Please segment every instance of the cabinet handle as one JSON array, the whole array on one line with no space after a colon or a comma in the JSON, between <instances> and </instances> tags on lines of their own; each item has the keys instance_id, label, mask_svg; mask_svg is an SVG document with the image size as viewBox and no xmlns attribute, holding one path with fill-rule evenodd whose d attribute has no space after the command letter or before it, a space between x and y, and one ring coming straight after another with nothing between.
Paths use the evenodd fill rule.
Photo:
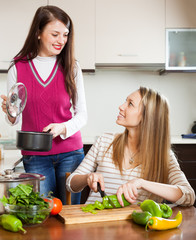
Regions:
<instances>
[{"instance_id":1,"label":"cabinet handle","mask_svg":"<svg viewBox=\"0 0 196 240\"><path fill-rule=\"evenodd\" d=\"M139 55L137 54L118 54L118 56L123 57L137 57Z\"/></svg>"}]
</instances>

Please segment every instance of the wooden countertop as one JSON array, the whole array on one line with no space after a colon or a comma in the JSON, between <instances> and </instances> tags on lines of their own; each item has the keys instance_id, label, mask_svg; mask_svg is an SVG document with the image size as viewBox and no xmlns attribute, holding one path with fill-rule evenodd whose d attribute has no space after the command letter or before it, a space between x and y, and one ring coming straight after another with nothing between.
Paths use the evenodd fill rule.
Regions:
<instances>
[{"instance_id":1,"label":"wooden countertop","mask_svg":"<svg viewBox=\"0 0 196 240\"><path fill-rule=\"evenodd\" d=\"M173 210L173 216L175 216L178 211L181 210L183 215L183 221L179 228L170 230L162 231L150 231L146 232L143 226L138 225L132 222L132 220L115 221L94 223L77 224L67 225L62 223L55 217L50 217L46 222L39 226L35 227L26 227L27 232L28 233L24 235L20 233L14 233L3 230L0 226L0 240L15 240L13 239L22 240L46 240L44 239L51 240L103 240L136 240L134 239L145 240L149 239L152 240L169 240L173 239L178 240L178 239L191 240L196 240L196 208L192 207L187 208L179 207L174 207Z\"/></svg>"}]
</instances>

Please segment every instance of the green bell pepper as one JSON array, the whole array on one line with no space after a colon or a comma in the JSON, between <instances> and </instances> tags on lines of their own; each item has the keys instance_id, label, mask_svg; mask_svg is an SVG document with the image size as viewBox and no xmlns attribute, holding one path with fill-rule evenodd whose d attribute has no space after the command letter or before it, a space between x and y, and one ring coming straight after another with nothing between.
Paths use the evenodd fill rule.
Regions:
<instances>
[{"instance_id":1,"label":"green bell pepper","mask_svg":"<svg viewBox=\"0 0 196 240\"><path fill-rule=\"evenodd\" d=\"M142 212L139 212L133 211L131 215L134 222L141 225L146 225L150 217L151 219L152 215L151 213L146 211Z\"/></svg>"},{"instance_id":2,"label":"green bell pepper","mask_svg":"<svg viewBox=\"0 0 196 240\"><path fill-rule=\"evenodd\" d=\"M95 209L102 210L104 209L104 205L100 202L99 201L95 201L95 203L93 204L89 204L83 207L81 207L82 211L87 212L91 212L92 214L96 214L97 212L96 213Z\"/></svg>"},{"instance_id":3,"label":"green bell pepper","mask_svg":"<svg viewBox=\"0 0 196 240\"><path fill-rule=\"evenodd\" d=\"M6 230L14 232L23 231L23 233L26 233L26 231L27 230L23 229L21 220L16 217L15 215L7 214L2 214L4 215L0 215L0 225Z\"/></svg>"},{"instance_id":4,"label":"green bell pepper","mask_svg":"<svg viewBox=\"0 0 196 240\"><path fill-rule=\"evenodd\" d=\"M117 197L117 195L110 195L112 196L107 196L103 197L103 201L102 203L97 200L94 204L89 204L83 207L81 207L82 211L86 212L90 212L94 214L98 213L95 211L96 209L100 210L107 209L112 209L113 207L109 202L108 198L112 199L111 200L117 208L121 208L122 207L119 203ZM122 195L122 199L124 204L124 206L128 206L131 204L125 199L124 195Z\"/></svg>"},{"instance_id":5,"label":"green bell pepper","mask_svg":"<svg viewBox=\"0 0 196 240\"><path fill-rule=\"evenodd\" d=\"M122 207L118 201L117 196L118 195L110 195L112 196L107 196L103 197L103 204L105 208L110 209L114 207L110 204L110 203L108 199L109 197L110 199L114 204L116 208L120 208ZM124 207L128 206L131 204L125 199L124 194L122 194L122 198L124 205Z\"/></svg>"},{"instance_id":6,"label":"green bell pepper","mask_svg":"<svg viewBox=\"0 0 196 240\"><path fill-rule=\"evenodd\" d=\"M153 215L151 216L162 217L162 211L159 204L154 201L150 199L148 199L144 200L141 204L140 202L140 207L142 211L146 211L151 213Z\"/></svg>"},{"instance_id":7,"label":"green bell pepper","mask_svg":"<svg viewBox=\"0 0 196 240\"><path fill-rule=\"evenodd\" d=\"M152 200L148 199L144 200L141 204L140 202L140 207L143 211L147 211L151 213L152 215L153 216L165 218L167 218L171 217L173 212L170 206L169 207L166 203L160 204L159 204Z\"/></svg>"},{"instance_id":8,"label":"green bell pepper","mask_svg":"<svg viewBox=\"0 0 196 240\"><path fill-rule=\"evenodd\" d=\"M160 203L160 208L162 211L162 216L163 218L167 218L171 217L173 212L171 208L172 207L170 207L165 203L161 204Z\"/></svg>"},{"instance_id":9,"label":"green bell pepper","mask_svg":"<svg viewBox=\"0 0 196 240\"><path fill-rule=\"evenodd\" d=\"M103 210L105 208L103 204L97 200L96 200L94 204L94 207L99 210Z\"/></svg>"}]
</instances>

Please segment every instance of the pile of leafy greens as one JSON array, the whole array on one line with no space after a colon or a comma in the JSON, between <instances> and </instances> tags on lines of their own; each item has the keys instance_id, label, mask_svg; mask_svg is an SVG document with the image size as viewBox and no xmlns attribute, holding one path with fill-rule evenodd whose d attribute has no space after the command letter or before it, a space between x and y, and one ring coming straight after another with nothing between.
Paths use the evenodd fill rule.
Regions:
<instances>
[{"instance_id":1,"label":"pile of leafy greens","mask_svg":"<svg viewBox=\"0 0 196 240\"><path fill-rule=\"evenodd\" d=\"M10 195L7 199L4 195L0 200L6 208L7 204L11 205L15 205L13 206L9 206L9 210L12 209L11 214L13 214L17 217L25 224L38 224L43 222L49 214L50 213L49 208L49 203L47 202L41 197L40 196L39 192L34 192L33 189L33 185L27 184L28 185L23 184L19 184L14 188L10 188L9 191Z\"/></svg>"}]
</instances>

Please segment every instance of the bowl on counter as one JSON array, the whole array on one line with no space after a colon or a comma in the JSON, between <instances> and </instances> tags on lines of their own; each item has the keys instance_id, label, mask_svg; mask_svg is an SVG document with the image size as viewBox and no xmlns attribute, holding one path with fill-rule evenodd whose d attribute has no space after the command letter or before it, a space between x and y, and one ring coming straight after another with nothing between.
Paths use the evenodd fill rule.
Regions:
<instances>
[{"instance_id":1,"label":"bowl on counter","mask_svg":"<svg viewBox=\"0 0 196 240\"><path fill-rule=\"evenodd\" d=\"M48 206L44 207L42 206L44 205L26 205L28 206L22 205L16 205L6 204L5 206L5 210L7 213L15 215L15 216L21 220L24 226L33 226L41 224L46 221L49 216L51 211L53 207L53 203L52 199L47 198Z\"/></svg>"}]
</instances>

